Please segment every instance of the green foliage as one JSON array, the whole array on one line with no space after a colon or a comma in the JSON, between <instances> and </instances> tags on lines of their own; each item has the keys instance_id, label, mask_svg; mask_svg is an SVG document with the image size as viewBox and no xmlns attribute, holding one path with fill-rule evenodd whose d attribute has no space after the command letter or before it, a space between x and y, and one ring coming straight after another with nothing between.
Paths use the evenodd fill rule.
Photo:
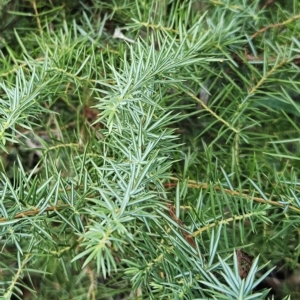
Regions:
<instances>
[{"instance_id":1,"label":"green foliage","mask_svg":"<svg viewBox=\"0 0 300 300\"><path fill-rule=\"evenodd\" d=\"M19 1L1 1L0 44L0 144L1 150L0 204L1 256L0 289L1 299L267 299L272 297L260 285L280 262L296 271L299 263L299 134L300 130L299 79L300 43L296 36L299 31L300 5L297 0L290 1L289 5L280 2L251 0L163 1L118 0L112 1L91 0L87 3L70 1ZM291 293L296 299L299 292L288 282L277 287L279 300Z\"/></svg>"}]
</instances>

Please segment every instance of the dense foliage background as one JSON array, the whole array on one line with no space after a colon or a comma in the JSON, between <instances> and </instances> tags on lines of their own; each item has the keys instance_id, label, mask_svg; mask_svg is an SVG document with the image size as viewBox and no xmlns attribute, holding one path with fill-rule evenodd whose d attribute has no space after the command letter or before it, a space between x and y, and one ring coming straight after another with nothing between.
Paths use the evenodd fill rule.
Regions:
<instances>
[{"instance_id":1,"label":"dense foliage background","mask_svg":"<svg viewBox=\"0 0 300 300\"><path fill-rule=\"evenodd\" d=\"M299 76L300 54L300 2L296 0L285 1L231 0L159 0L21 1L0 0L0 241L1 245L0 288L1 299L281 299L299 299L299 237L300 193L299 189L300 119Z\"/></svg>"}]
</instances>

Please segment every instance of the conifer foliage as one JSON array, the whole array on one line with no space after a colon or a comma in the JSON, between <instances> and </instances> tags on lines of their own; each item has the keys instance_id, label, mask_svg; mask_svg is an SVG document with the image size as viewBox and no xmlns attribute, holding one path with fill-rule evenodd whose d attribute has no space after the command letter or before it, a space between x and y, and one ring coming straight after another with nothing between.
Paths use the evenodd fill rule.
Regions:
<instances>
[{"instance_id":1,"label":"conifer foliage","mask_svg":"<svg viewBox=\"0 0 300 300\"><path fill-rule=\"evenodd\" d=\"M299 223L300 209L299 176L300 88L299 84L300 48L300 1L218 0L162 0L20 1L0 0L0 252L0 299L284 299L299 299Z\"/></svg>"}]
</instances>

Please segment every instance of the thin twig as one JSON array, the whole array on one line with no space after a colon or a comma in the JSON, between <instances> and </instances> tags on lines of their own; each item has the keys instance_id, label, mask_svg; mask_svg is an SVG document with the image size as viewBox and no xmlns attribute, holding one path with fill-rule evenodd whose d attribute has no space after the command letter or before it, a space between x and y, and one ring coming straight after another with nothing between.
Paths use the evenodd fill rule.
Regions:
<instances>
[{"instance_id":1,"label":"thin twig","mask_svg":"<svg viewBox=\"0 0 300 300\"><path fill-rule=\"evenodd\" d=\"M217 186L213 186L213 189L217 191L223 191L227 194L231 195L232 196L237 196L246 198L246 199L265 204L267 204L280 207L285 208L286 205L275 201L273 200L266 200L263 198L252 196L245 193L242 193L238 191L226 189L222 188L224 187ZM208 189L212 186L206 183L197 183L189 179L188 183L188 187L196 188L200 189L200 188L204 189ZM174 183L167 183L163 185L166 187L176 187L178 183L179 179L174 177L170 179L177 181ZM295 212L300 213L300 209L294 206L289 205L289 209L295 211Z\"/></svg>"},{"instance_id":2,"label":"thin twig","mask_svg":"<svg viewBox=\"0 0 300 300\"><path fill-rule=\"evenodd\" d=\"M33 1L32 3L35 14L35 15L37 22L38 28L41 36L43 36L43 32L39 16L36 4L36 1Z\"/></svg>"},{"instance_id":3,"label":"thin twig","mask_svg":"<svg viewBox=\"0 0 300 300\"><path fill-rule=\"evenodd\" d=\"M18 219L31 216L34 216L38 214L42 211L45 212L50 211L54 211L61 210L66 208L70 208L70 205L64 204L63 205L47 207L47 208L42 210L40 209L35 209L23 212L15 215L13 219ZM0 218L0 223L5 222L12 219L8 218L2 217L4 218Z\"/></svg>"},{"instance_id":4,"label":"thin twig","mask_svg":"<svg viewBox=\"0 0 300 300\"><path fill-rule=\"evenodd\" d=\"M17 272L13 277L13 279L9 287L6 292L3 296L3 299L10 299L13 292L13 290L17 282L17 281L21 275L24 268L29 259L31 254L29 253L27 253L21 265L21 267L20 265Z\"/></svg>"},{"instance_id":5,"label":"thin twig","mask_svg":"<svg viewBox=\"0 0 300 300\"><path fill-rule=\"evenodd\" d=\"M192 98L198 102L202 107L210 113L217 119L227 126L229 128L236 133L239 133L239 130L235 128L230 124L222 118L219 116L212 110L203 102L196 96L190 92L186 91L186 95L187 94Z\"/></svg>"},{"instance_id":6,"label":"thin twig","mask_svg":"<svg viewBox=\"0 0 300 300\"><path fill-rule=\"evenodd\" d=\"M300 15L297 15L281 23L276 24L272 24L265 27L261 29L252 35L251 38L253 39L260 34L263 33L269 29L280 27L292 22L300 18Z\"/></svg>"}]
</instances>

